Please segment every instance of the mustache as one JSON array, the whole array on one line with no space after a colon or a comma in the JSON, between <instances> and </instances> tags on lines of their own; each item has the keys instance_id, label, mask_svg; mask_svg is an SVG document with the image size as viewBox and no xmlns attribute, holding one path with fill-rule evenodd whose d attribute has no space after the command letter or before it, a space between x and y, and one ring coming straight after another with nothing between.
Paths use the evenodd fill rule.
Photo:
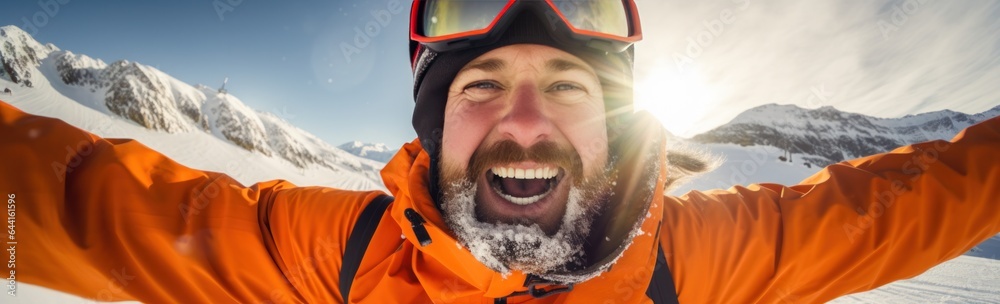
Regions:
<instances>
[{"instance_id":1,"label":"mustache","mask_svg":"<svg viewBox=\"0 0 1000 304\"><path fill-rule=\"evenodd\" d=\"M467 176L468 180L475 180L478 175L495 166L521 162L535 162L541 164L549 164L558 166L568 171L567 174L572 174L575 181L582 181L583 170L582 161L576 150L571 146L564 148L551 141L540 142L529 147L525 148L511 140L503 140L486 146L482 146L475 151L471 157Z\"/></svg>"}]
</instances>

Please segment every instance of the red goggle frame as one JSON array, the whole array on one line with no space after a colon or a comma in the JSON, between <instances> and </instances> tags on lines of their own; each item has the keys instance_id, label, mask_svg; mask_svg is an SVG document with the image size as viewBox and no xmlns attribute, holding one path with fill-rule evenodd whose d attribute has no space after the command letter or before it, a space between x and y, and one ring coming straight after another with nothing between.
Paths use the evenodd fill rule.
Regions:
<instances>
[{"instance_id":1,"label":"red goggle frame","mask_svg":"<svg viewBox=\"0 0 1000 304\"><path fill-rule=\"evenodd\" d=\"M622 5L628 28L628 35L623 36L597 30L583 29L576 27L557 5L555 0L508 0L488 25L482 28L453 33L432 37L425 36L422 32L425 21L425 5L428 1L416 0L412 2L411 13L410 34L411 46L411 57L416 56L417 47L426 47L437 52L444 52L457 50L473 46L475 41L486 39L502 34L503 30L509 25L515 15L525 10L540 10L551 21L561 21L561 29L571 38L580 42L584 45L614 53L621 52L642 39L642 34L638 11L633 0L622 0ZM615 1L613 0L582 0L586 1ZM466 5L476 2L470 0Z\"/></svg>"}]
</instances>

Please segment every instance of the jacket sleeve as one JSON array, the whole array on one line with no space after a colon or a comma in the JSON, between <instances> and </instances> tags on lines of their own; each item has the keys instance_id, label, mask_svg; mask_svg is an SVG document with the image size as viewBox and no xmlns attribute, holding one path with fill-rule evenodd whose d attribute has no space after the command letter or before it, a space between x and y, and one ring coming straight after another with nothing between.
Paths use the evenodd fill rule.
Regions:
<instances>
[{"instance_id":1,"label":"jacket sleeve","mask_svg":"<svg viewBox=\"0 0 1000 304\"><path fill-rule=\"evenodd\" d=\"M16 281L35 284L101 301L135 300L159 303L258 303L337 302L336 283L344 244L362 205L379 193L350 192L324 188L296 188L288 182L272 181L246 187L226 175L187 168L133 140L100 138L58 120L26 114L0 101L0 191L8 200L8 239L16 249Z\"/></svg>"},{"instance_id":2,"label":"jacket sleeve","mask_svg":"<svg viewBox=\"0 0 1000 304\"><path fill-rule=\"evenodd\" d=\"M1000 120L1000 116L967 128L950 141L933 141L902 147L889 152L831 165L792 188L771 184L735 187L725 191L692 192L680 197L667 197L661 240L674 276L681 303L821 303L843 295L873 289L896 280L913 277L938 264L962 254L980 242L1000 232Z\"/></svg>"}]
</instances>

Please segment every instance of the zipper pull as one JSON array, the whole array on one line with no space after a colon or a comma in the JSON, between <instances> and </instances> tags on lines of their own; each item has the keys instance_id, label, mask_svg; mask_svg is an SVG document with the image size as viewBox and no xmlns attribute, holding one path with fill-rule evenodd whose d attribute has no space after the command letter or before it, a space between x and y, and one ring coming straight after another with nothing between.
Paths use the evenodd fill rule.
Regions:
<instances>
[{"instance_id":1,"label":"zipper pull","mask_svg":"<svg viewBox=\"0 0 1000 304\"><path fill-rule=\"evenodd\" d=\"M553 282L533 274L529 274L526 279L524 286L528 288L527 294L531 295L533 298L538 299L556 294L569 292L573 290L574 284L563 285L559 283ZM542 285L548 285L552 288L546 289L536 287Z\"/></svg>"},{"instance_id":2,"label":"zipper pull","mask_svg":"<svg viewBox=\"0 0 1000 304\"><path fill-rule=\"evenodd\" d=\"M424 225L425 221L420 214L411 208L407 208L404 212L405 217L409 220L414 233L421 246L421 247L426 246L432 243L432 241Z\"/></svg>"}]
</instances>

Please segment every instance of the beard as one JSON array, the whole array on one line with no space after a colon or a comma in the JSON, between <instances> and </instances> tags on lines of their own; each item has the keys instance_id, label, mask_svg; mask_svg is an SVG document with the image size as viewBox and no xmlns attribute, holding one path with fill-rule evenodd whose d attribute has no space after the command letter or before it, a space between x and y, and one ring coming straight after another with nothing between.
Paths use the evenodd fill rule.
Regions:
<instances>
[{"instance_id":1,"label":"beard","mask_svg":"<svg viewBox=\"0 0 1000 304\"><path fill-rule=\"evenodd\" d=\"M503 141L477 149L465 170L442 165L439 183L441 187L442 211L446 222L456 236L460 244L468 249L477 260L495 271L506 274L513 270L536 274L545 274L563 272L583 267L587 260L585 247L592 225L612 196L614 166L610 160L602 167L585 175L579 155L573 148L563 149L552 143L540 143L526 150L513 142ZM564 177L571 176L572 180L565 201L553 201L558 208L551 208L547 216L557 219L551 223L543 223L538 220L504 217L485 208L481 191L496 191L489 188L490 183L476 182L493 166L527 161L543 164L555 164L566 170ZM569 181L563 178L560 183Z\"/></svg>"}]
</instances>

